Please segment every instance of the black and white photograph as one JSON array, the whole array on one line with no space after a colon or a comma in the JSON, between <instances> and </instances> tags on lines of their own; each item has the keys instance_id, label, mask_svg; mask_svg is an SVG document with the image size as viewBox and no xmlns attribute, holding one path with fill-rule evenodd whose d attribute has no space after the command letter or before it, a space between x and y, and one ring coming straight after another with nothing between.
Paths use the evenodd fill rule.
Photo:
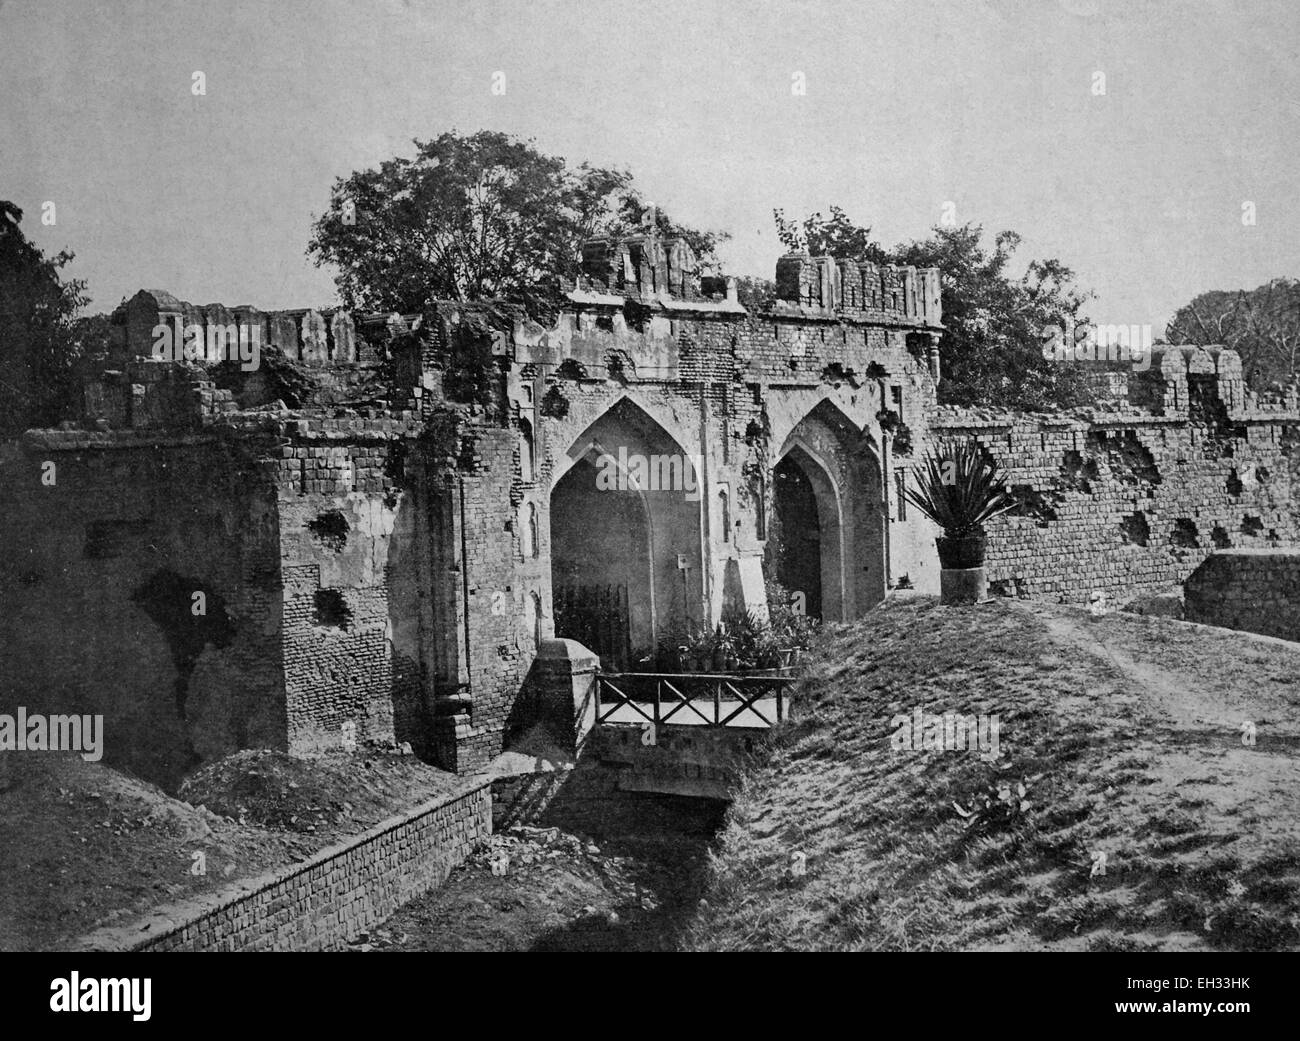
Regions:
<instances>
[{"instance_id":1,"label":"black and white photograph","mask_svg":"<svg viewBox=\"0 0 1300 1041\"><path fill-rule=\"evenodd\" d=\"M569 0L0 0L0 951L61 955L31 1000L48 1011L149 1019L150 952L1139 953L1092 997L1111 1022L1166 1016L1252 1022L1249 956L1300 951L1300 14L1294 0L650 0L640 3ZM418 962L327 959L322 972L405 973ZM997 979L997 958L954 965Z\"/></svg>"}]
</instances>

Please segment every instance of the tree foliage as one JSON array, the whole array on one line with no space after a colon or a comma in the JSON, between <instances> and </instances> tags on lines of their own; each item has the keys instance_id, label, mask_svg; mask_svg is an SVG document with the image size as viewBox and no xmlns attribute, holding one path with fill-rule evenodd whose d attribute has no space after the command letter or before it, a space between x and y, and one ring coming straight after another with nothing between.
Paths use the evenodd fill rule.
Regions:
<instances>
[{"instance_id":1,"label":"tree foliage","mask_svg":"<svg viewBox=\"0 0 1300 1041\"><path fill-rule=\"evenodd\" d=\"M1253 290L1203 292L1177 311L1165 330L1169 343L1227 346L1241 355L1245 380L1256 390L1266 390L1272 385L1287 385L1300 377L1300 280L1277 278Z\"/></svg>"},{"instance_id":2,"label":"tree foliage","mask_svg":"<svg viewBox=\"0 0 1300 1041\"><path fill-rule=\"evenodd\" d=\"M944 333L940 345L943 369L939 392L941 403L1039 410L1087 404L1094 400L1080 364L1050 360L1043 355L1044 331L1052 326L1065 327L1085 321L1083 310L1093 295L1078 288L1074 272L1057 259L1031 260L1020 277L1009 270L1021 237L1007 230L996 235L991 250L984 245L982 226L968 224L958 227L935 227L928 239L897 247L890 253L893 264L940 268Z\"/></svg>"},{"instance_id":3,"label":"tree foliage","mask_svg":"<svg viewBox=\"0 0 1300 1041\"><path fill-rule=\"evenodd\" d=\"M561 303L561 279L571 279L579 272L581 242L596 235L627 236L653 223L661 234L685 236L706 267L713 262L720 235L681 226L641 197L627 171L589 166L569 167L562 158L542 154L533 144L498 132L482 131L467 136L448 131L431 141L417 142L414 158L396 157L335 182L327 211L315 222L308 251L317 264L335 264L340 295L348 306L363 310L415 313L437 298L461 301L503 299L523 306L534 315L550 314Z\"/></svg>"},{"instance_id":4,"label":"tree foliage","mask_svg":"<svg viewBox=\"0 0 1300 1041\"><path fill-rule=\"evenodd\" d=\"M0 373L0 432L11 435L32 427L55 425L74 405L84 364L89 357L102 358L107 341L107 318L77 321L75 316L87 301L84 280L64 278L63 270L73 258L72 252L62 251L51 258L26 238L21 228L22 210L11 202L0 200L0 350L3 354L3 369Z\"/></svg>"},{"instance_id":5,"label":"tree foliage","mask_svg":"<svg viewBox=\"0 0 1300 1041\"><path fill-rule=\"evenodd\" d=\"M944 327L941 348L943 374L938 394L942 403L1039 410L1088 404L1095 400L1079 365L1049 360L1042 355L1046 329L1084 321L1083 310L1092 295L1078 289L1074 272L1057 259L1031 260L1022 275L1012 273L1013 257L1021 238L1008 230L997 235L989 249L981 226L935 227L928 238L886 250L873 239L870 227L855 224L839 206L831 206L829 219L819 212L795 221L778 209L773 212L778 236L786 249L878 263L940 268Z\"/></svg>"},{"instance_id":6,"label":"tree foliage","mask_svg":"<svg viewBox=\"0 0 1300 1041\"><path fill-rule=\"evenodd\" d=\"M829 220L818 211L799 221L788 219L782 209L774 209L773 214L779 240L790 252L806 252L813 256L822 256L887 263L889 254L871 237L871 228L856 225L839 206L831 205Z\"/></svg>"}]
</instances>

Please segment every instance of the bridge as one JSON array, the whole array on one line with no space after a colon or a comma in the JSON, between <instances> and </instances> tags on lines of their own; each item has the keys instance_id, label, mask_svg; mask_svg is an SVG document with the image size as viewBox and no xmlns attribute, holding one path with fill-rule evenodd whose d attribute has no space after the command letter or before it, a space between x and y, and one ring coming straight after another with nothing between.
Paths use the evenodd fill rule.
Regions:
<instances>
[{"instance_id":1,"label":"bridge","mask_svg":"<svg viewBox=\"0 0 1300 1041\"><path fill-rule=\"evenodd\" d=\"M796 680L785 674L708 674L598 673L596 677L596 724L652 724L659 726L671 723L693 726L767 729L788 718L790 703L788 689Z\"/></svg>"},{"instance_id":2,"label":"bridge","mask_svg":"<svg viewBox=\"0 0 1300 1041\"><path fill-rule=\"evenodd\" d=\"M597 673L595 679L596 722L588 748L603 764L619 769L618 789L729 800L738 780L741 763L767 735L771 728L789 718L794 677L782 671L769 673L713 674Z\"/></svg>"}]
</instances>

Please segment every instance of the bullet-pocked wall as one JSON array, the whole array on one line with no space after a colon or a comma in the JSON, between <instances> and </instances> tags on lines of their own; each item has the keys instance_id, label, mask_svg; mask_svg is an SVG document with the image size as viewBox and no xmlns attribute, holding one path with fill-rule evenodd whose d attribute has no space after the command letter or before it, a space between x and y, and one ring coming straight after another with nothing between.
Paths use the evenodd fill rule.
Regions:
<instances>
[{"instance_id":1,"label":"bullet-pocked wall","mask_svg":"<svg viewBox=\"0 0 1300 1041\"><path fill-rule=\"evenodd\" d=\"M523 689L541 642L560 635L584 641L614 668L688 627L713 624L729 603L765 612L769 579L805 594L824 619L855 618L897 587L938 590L934 530L902 496L912 468L930 445L974 437L1008 470L1019 509L990 528L990 577L1001 592L1082 598L1097 587L1121 597L1182 581L1214 547L1286 545L1297 537L1293 501L1300 413L1295 398L1263 403L1245 392L1231 351L1163 350L1112 411L1032 416L937 407L942 332L938 273L792 255L777 263L778 300L762 314L746 311L728 280L700 276L688 245L645 238L589 243L566 306L546 327L501 304L437 304L422 315L361 316L191 306L159 291L141 291L116 316L118 367L87 386L84 413L61 430L32 432L4 455L5 478L23 493L6 519L13 549L1 574L19 608L4 617L11 692L33 704L120 705L132 719L174 708L179 674L203 725L166 724L203 759L244 744L310 750L360 740L409 741L422 756L455 771L480 770L533 721ZM159 323L201 326L244 320L267 338L258 367L150 357ZM154 619L170 590L201 583L224 613L197 627ZM56 489L40 486L37 464L52 452L70 460Z\"/></svg>"},{"instance_id":2,"label":"bullet-pocked wall","mask_svg":"<svg viewBox=\"0 0 1300 1041\"><path fill-rule=\"evenodd\" d=\"M1300 530L1300 412L1293 388L1282 400L1264 401L1245 390L1238 355L1224 349L1158 347L1150 370L1128 377L1126 395L1109 410L1070 415L1000 415L989 411L941 409L930 430L935 439L975 438L1004 469L1020 504L1017 510L990 525L987 568L994 591L1081 601L1097 590L1119 602L1181 586L1211 553L1232 548L1273 549L1296 545Z\"/></svg>"},{"instance_id":3,"label":"bullet-pocked wall","mask_svg":"<svg viewBox=\"0 0 1300 1041\"><path fill-rule=\"evenodd\" d=\"M764 562L776 510L775 469L783 458L815 467L821 504L818 573L829 617L853 617L882 597L892 574L925 569L887 531L907 524L889 505L891 467L905 465L880 427L884 418L920 431L933 404L939 324L937 274L794 256L781 260L782 298L768 314L748 315L725 280L701 280L686 243L646 239L590 244L568 308L549 329L492 305L438 305L420 317L194 306L159 290L141 291L114 314L114 369L87 386L84 414L55 436L99 439L106 474L125 456L122 441L145 431L202 440L242 452L227 481L262 504L262 571L229 575L224 601L239 606L263 584L268 593L259 666L274 685L274 726L236 724L229 739L202 745L199 759L248 743L306 751L364 740L409 741L423 756L456 771L482 769L522 727L517 698L541 641L590 621L593 605L605 610L608 664L623 663L670 633L715 622L727 602L765 611ZM258 364L157 352L160 327L200 344L235 328L235 342L259 342ZM218 466L185 467L187 494L201 499L224 489ZM83 485L80 509L113 511L102 483ZM163 463L144 462L137 481L155 490L169 487ZM203 570L203 554L180 550L176 574ZM251 549L242 542L214 552L233 569ZM72 655L67 668L88 683L95 660ZM138 569L135 559L107 581L120 593ZM174 682L157 670L141 687L155 689ZM41 544L42 522L34 519L24 539ZM115 632L113 645L128 648L135 638ZM82 689L68 703L95 703ZM47 642L32 625L27 643Z\"/></svg>"}]
</instances>

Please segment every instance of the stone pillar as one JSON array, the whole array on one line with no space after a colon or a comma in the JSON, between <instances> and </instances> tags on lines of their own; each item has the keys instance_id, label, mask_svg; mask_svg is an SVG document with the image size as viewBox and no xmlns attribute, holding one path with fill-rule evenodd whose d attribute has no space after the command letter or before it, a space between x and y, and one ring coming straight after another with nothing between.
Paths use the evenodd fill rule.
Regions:
<instances>
[{"instance_id":1,"label":"stone pillar","mask_svg":"<svg viewBox=\"0 0 1300 1041\"><path fill-rule=\"evenodd\" d=\"M267 326L268 316L257 308L249 306L242 306L234 308L234 313L238 329L240 343L251 342L256 342L259 352L269 341Z\"/></svg>"},{"instance_id":2,"label":"stone pillar","mask_svg":"<svg viewBox=\"0 0 1300 1041\"><path fill-rule=\"evenodd\" d=\"M928 340L927 353L927 362L929 371L937 385L940 381L941 371L939 345L941 334L936 332L930 332L926 334Z\"/></svg>"},{"instance_id":3,"label":"stone pillar","mask_svg":"<svg viewBox=\"0 0 1300 1041\"><path fill-rule=\"evenodd\" d=\"M299 339L297 324L291 314L276 312L268 315L268 331L269 343L280 350L287 358L298 360L300 356Z\"/></svg>"},{"instance_id":4,"label":"stone pillar","mask_svg":"<svg viewBox=\"0 0 1300 1041\"><path fill-rule=\"evenodd\" d=\"M302 315L301 324L302 361L309 363L322 365L328 363L328 350L326 324L322 315L315 310L309 310Z\"/></svg>"},{"instance_id":5,"label":"stone pillar","mask_svg":"<svg viewBox=\"0 0 1300 1041\"><path fill-rule=\"evenodd\" d=\"M831 311L836 310L839 305L839 294L838 269L833 258L829 257L819 257L812 259L817 271L819 304L821 309Z\"/></svg>"},{"instance_id":6,"label":"stone pillar","mask_svg":"<svg viewBox=\"0 0 1300 1041\"><path fill-rule=\"evenodd\" d=\"M223 361L229 361L232 349L238 356L238 328L234 314L230 309L219 303L207 304L203 309L205 324L205 339L203 360L214 364Z\"/></svg>"},{"instance_id":7,"label":"stone pillar","mask_svg":"<svg viewBox=\"0 0 1300 1041\"><path fill-rule=\"evenodd\" d=\"M357 360L355 326L351 314L343 309L333 313L330 323L330 330L333 343L333 361L337 364L354 364Z\"/></svg>"},{"instance_id":8,"label":"stone pillar","mask_svg":"<svg viewBox=\"0 0 1300 1041\"><path fill-rule=\"evenodd\" d=\"M544 723L563 749L577 755L595 724L596 703L595 675L599 665L599 658L577 641L569 639L542 639L526 683L528 705L525 710L530 718L530 723Z\"/></svg>"},{"instance_id":9,"label":"stone pillar","mask_svg":"<svg viewBox=\"0 0 1300 1041\"><path fill-rule=\"evenodd\" d=\"M916 277L916 268L912 266L905 266L901 269L903 286L902 295L902 304L904 313L910 317L915 317L918 311L917 302Z\"/></svg>"}]
</instances>

